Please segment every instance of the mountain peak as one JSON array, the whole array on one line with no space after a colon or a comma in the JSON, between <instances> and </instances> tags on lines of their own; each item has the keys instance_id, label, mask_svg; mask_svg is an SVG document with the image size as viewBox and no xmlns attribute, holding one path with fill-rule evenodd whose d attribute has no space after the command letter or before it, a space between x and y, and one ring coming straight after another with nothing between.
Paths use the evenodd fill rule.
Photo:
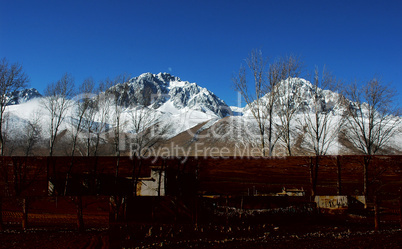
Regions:
<instances>
[{"instance_id":1,"label":"mountain peak","mask_svg":"<svg viewBox=\"0 0 402 249\"><path fill-rule=\"evenodd\" d=\"M159 109L160 111L173 110L179 111L184 109L201 111L202 112L215 115L219 117L224 117L230 115L230 109L223 100L219 98L213 93L205 88L199 86L195 83L191 83L187 81L183 81L179 78L168 73L163 73L153 74L148 72L132 78L127 82L121 85L117 85L113 86L114 90L120 91L120 102L127 106L131 103L139 104L151 107L154 109ZM169 108L163 105L168 102ZM128 86L126 90L123 85Z\"/></svg>"},{"instance_id":2,"label":"mountain peak","mask_svg":"<svg viewBox=\"0 0 402 249\"><path fill-rule=\"evenodd\" d=\"M129 81L131 84L131 82L142 81L158 81L161 83L167 83L173 81L181 81L179 77L172 76L171 74L164 72L166 73L159 72L161 73L155 74L153 74L149 72L145 73L144 73L136 77L131 78Z\"/></svg>"},{"instance_id":3,"label":"mountain peak","mask_svg":"<svg viewBox=\"0 0 402 249\"><path fill-rule=\"evenodd\" d=\"M35 98L38 98L43 96L34 88L30 88L28 89L24 89L19 91L15 91L11 93L7 94L7 98L9 99L8 104L8 105L12 105L21 104L29 101Z\"/></svg>"}]
</instances>

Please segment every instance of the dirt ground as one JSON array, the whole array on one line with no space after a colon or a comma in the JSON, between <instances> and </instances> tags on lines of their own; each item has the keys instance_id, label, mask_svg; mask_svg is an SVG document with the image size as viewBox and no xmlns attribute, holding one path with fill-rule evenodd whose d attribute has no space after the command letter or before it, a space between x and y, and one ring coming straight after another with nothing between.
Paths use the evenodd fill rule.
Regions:
<instances>
[{"instance_id":1,"label":"dirt ground","mask_svg":"<svg viewBox=\"0 0 402 249\"><path fill-rule=\"evenodd\" d=\"M393 248L402 248L402 230L396 225L383 225L382 229L378 232L373 231L370 226L363 224L351 224L347 226L310 225L296 223L283 225L270 224L250 226L246 224L240 225L202 225L196 227L192 225L176 225L134 224L103 228L89 229L82 233L78 233L74 230L36 229L29 229L25 231L18 229L7 229L0 232L1 248L136 248Z\"/></svg>"}]
</instances>

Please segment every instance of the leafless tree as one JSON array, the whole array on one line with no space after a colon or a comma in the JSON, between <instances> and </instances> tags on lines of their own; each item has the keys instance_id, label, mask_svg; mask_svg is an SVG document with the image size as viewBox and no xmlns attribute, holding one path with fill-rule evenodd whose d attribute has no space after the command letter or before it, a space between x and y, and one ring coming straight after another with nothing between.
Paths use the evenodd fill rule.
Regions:
<instances>
[{"instance_id":1,"label":"leafless tree","mask_svg":"<svg viewBox=\"0 0 402 249\"><path fill-rule=\"evenodd\" d=\"M333 112L335 110L340 108L340 94L334 93L329 96L327 90L333 90L337 87L337 82L336 78L325 70L320 74L317 68L314 73L311 96L308 97L312 104L311 109L302 107L303 115L302 119L299 120L299 128L306 133L308 143L316 156L326 155L327 152L330 146L335 140L337 138L340 126L340 121Z\"/></svg>"},{"instance_id":2,"label":"leafless tree","mask_svg":"<svg viewBox=\"0 0 402 249\"><path fill-rule=\"evenodd\" d=\"M368 168L370 164L371 156L376 154L386 146L392 136L396 133L400 123L399 110L395 102L396 91L385 84L378 78L373 78L362 86L358 86L356 82L352 83L344 89L344 99L345 109L344 118L345 122L342 131L345 136L362 154L366 155L364 162L364 193L367 200L368 197Z\"/></svg>"},{"instance_id":3,"label":"leafless tree","mask_svg":"<svg viewBox=\"0 0 402 249\"><path fill-rule=\"evenodd\" d=\"M22 142L21 147L23 150L24 156L29 156L33 154L33 149L37 143L41 140L42 128L40 125L40 119L41 117L39 112L34 112L36 113L30 114L32 115L30 120L28 120L23 131L22 131L23 136L21 142Z\"/></svg>"},{"instance_id":4,"label":"leafless tree","mask_svg":"<svg viewBox=\"0 0 402 249\"><path fill-rule=\"evenodd\" d=\"M41 134L40 117L41 119L40 113L37 111L31 114L31 118L26 122L22 131L18 142L19 146L22 150L24 157L22 158L16 158L13 160L14 176L14 187L16 195L19 196L25 189L29 189L36 180L39 175L43 172L43 168L39 167L32 167L29 162L29 156L33 154L33 149L41 139ZM28 224L29 197L24 197L22 200L22 227L24 230L27 228Z\"/></svg>"},{"instance_id":5,"label":"leafless tree","mask_svg":"<svg viewBox=\"0 0 402 249\"><path fill-rule=\"evenodd\" d=\"M86 155L89 156L91 155L91 150L93 156L97 156L100 143L102 142L102 135L107 131L108 127L108 122L110 118L110 110L113 100L106 92L109 88L113 86L113 81L107 79L100 82L98 87L95 91L96 96L91 99L89 107L84 116L85 116L84 122L83 126L87 133L86 141L85 143Z\"/></svg>"},{"instance_id":6,"label":"leafless tree","mask_svg":"<svg viewBox=\"0 0 402 249\"><path fill-rule=\"evenodd\" d=\"M28 157L33 154L33 149L36 144L40 141L41 137L41 132L40 119L41 117L39 112L34 112L31 117L25 124L20 137L18 142L18 146L21 147L24 157L18 160L13 161L14 171L14 177L15 191L17 196L25 189L29 187L36 178L36 176L40 173L41 169L33 169L36 167L29 167L28 162ZM34 177L28 181L27 178L31 177L34 176Z\"/></svg>"},{"instance_id":7,"label":"leafless tree","mask_svg":"<svg viewBox=\"0 0 402 249\"><path fill-rule=\"evenodd\" d=\"M269 119L269 110L267 110L263 97L267 94L267 70L268 58L265 58L260 50L253 50L246 60L247 68L242 65L237 76L232 78L235 90L239 92L245 101L252 115L257 122L260 141L260 146L262 151L262 155L265 156L265 152L266 148L265 141L266 130ZM250 70L253 76L253 86L250 85L247 75L248 70Z\"/></svg>"},{"instance_id":8,"label":"leafless tree","mask_svg":"<svg viewBox=\"0 0 402 249\"><path fill-rule=\"evenodd\" d=\"M29 80L28 76L24 72L20 64L16 63L10 65L7 59L3 58L0 62L0 156L4 156L4 139L3 135L4 115L6 108L10 100L9 95L14 92L26 87ZM0 230L3 226L3 221L1 212L2 208L2 200L0 196Z\"/></svg>"},{"instance_id":9,"label":"leafless tree","mask_svg":"<svg viewBox=\"0 0 402 249\"><path fill-rule=\"evenodd\" d=\"M82 83L79 88L79 93L81 93L74 98L75 109L72 114L71 121L72 147L71 150L71 162L68 170L66 176L65 186L64 191L65 196L67 192L68 182L74 163L74 158L78 141L79 136L82 131L85 115L90 108L92 102L91 98L93 97L94 86L95 88L94 82L92 78L87 78Z\"/></svg>"},{"instance_id":10,"label":"leafless tree","mask_svg":"<svg viewBox=\"0 0 402 249\"><path fill-rule=\"evenodd\" d=\"M109 111L109 118L112 125L113 132L112 137L112 141L115 153L116 158L115 177L115 190L118 190L119 184L119 172L120 162L121 148L122 150L121 144L125 143L125 138L123 134L124 127L126 124L125 120L122 119L124 110L127 108L127 98L123 97L128 95L130 88L127 83L129 79L129 75L125 74L121 74L112 81L108 79L106 85L113 85L104 92L105 98L111 98L111 103ZM124 199L119 191L115 191L115 193L110 199L110 204L115 212L114 214L116 219L118 219L120 207L124 204Z\"/></svg>"},{"instance_id":11,"label":"leafless tree","mask_svg":"<svg viewBox=\"0 0 402 249\"><path fill-rule=\"evenodd\" d=\"M20 64L16 63L10 65L7 59L4 58L0 60L0 154L2 157L4 153L4 149L3 128L4 120L3 120L6 107L9 103L10 99L9 95L16 91L20 90L26 86L29 80L28 76L24 72L22 67Z\"/></svg>"},{"instance_id":12,"label":"leafless tree","mask_svg":"<svg viewBox=\"0 0 402 249\"><path fill-rule=\"evenodd\" d=\"M268 58L264 57L260 50L253 50L246 60L247 67L242 66L239 71L239 74L233 78L234 89L239 92L245 101L250 112L257 123L262 153L265 157L267 148L270 156L272 155L274 148L279 136L275 136L274 131L276 127L274 120L275 106L277 100L279 87L280 83L292 75L295 75L301 67L300 61L295 57L291 56L287 58L282 58L270 64ZM247 77L247 72L250 71L253 79L251 84Z\"/></svg>"},{"instance_id":13,"label":"leafless tree","mask_svg":"<svg viewBox=\"0 0 402 249\"><path fill-rule=\"evenodd\" d=\"M65 73L62 78L55 83L51 83L46 87L45 92L45 96L42 100L42 105L49 115L50 120L48 130L50 135L49 142L49 156L53 156L54 152L54 148L57 136L59 134L59 130L60 126L64 120L68 109L71 105L71 99L74 93L74 80L71 75Z\"/></svg>"},{"instance_id":14,"label":"leafless tree","mask_svg":"<svg viewBox=\"0 0 402 249\"><path fill-rule=\"evenodd\" d=\"M280 139L285 145L288 155L292 157L292 151L291 144L292 142L291 125L294 120L294 115L299 109L301 102L302 98L301 94L301 90L296 84L301 73L302 65L300 58L293 56L288 56L282 58L277 62L279 66L279 73L281 81L277 87L277 93L276 106L275 111L277 112L280 122L277 126L278 132Z\"/></svg>"},{"instance_id":15,"label":"leafless tree","mask_svg":"<svg viewBox=\"0 0 402 249\"><path fill-rule=\"evenodd\" d=\"M116 168L115 175L116 181L119 173L119 162L121 151L121 143L125 143L125 139L122 136L123 129L126 124L122 118L123 112L127 106L127 103L125 103L126 98L122 97L128 94L129 90L129 86L127 83L129 79L129 75L125 74L121 74L114 79L113 83L113 87L109 88L105 93L105 98L111 98L112 100L111 111L110 109L111 115L109 115L110 119L113 126L113 142L115 154L117 158L117 163Z\"/></svg>"},{"instance_id":16,"label":"leafless tree","mask_svg":"<svg viewBox=\"0 0 402 249\"><path fill-rule=\"evenodd\" d=\"M160 119L158 115L155 110L151 109L146 106L139 104L135 104L130 111L130 119L129 123L132 133L130 137L131 155L133 158L133 164L132 175L134 191L135 196L138 183L139 175L141 171L141 157L151 154L150 149L156 146L164 141L166 136L171 129L171 124L164 124ZM136 163L138 157L138 166ZM160 169L160 178L162 173ZM137 167L137 173L135 172Z\"/></svg>"},{"instance_id":17,"label":"leafless tree","mask_svg":"<svg viewBox=\"0 0 402 249\"><path fill-rule=\"evenodd\" d=\"M13 135L16 132L15 127L13 124L13 115L9 112L5 112L2 119L2 129L1 127L2 133L3 152L2 153L3 157L5 155L10 156L14 155L18 147L18 143Z\"/></svg>"},{"instance_id":18,"label":"leafless tree","mask_svg":"<svg viewBox=\"0 0 402 249\"><path fill-rule=\"evenodd\" d=\"M41 139L41 130L40 119L41 117L39 111L33 112L28 120L22 120L20 119L14 120L15 116L8 118L9 112L6 113L4 117L5 123L3 126L4 132L3 136L6 147L5 153L12 155L25 156L25 157L33 155L33 148L38 144ZM16 121L22 124L21 126L15 126Z\"/></svg>"},{"instance_id":19,"label":"leafless tree","mask_svg":"<svg viewBox=\"0 0 402 249\"><path fill-rule=\"evenodd\" d=\"M307 96L303 96L304 101L310 102L311 109L302 105L300 109L303 111L303 117L297 121L299 121L299 127L300 131L306 134L306 141L315 156L315 164L311 160L312 195L315 195L318 176L318 172L320 157L321 156L326 154L330 146L334 142L338 135L340 127L340 119L332 112L340 108L340 95L336 93L331 93L327 90L334 90L337 86L337 82L336 78L324 69L322 73L319 73L318 69L315 69L312 82L311 95Z\"/></svg>"}]
</instances>

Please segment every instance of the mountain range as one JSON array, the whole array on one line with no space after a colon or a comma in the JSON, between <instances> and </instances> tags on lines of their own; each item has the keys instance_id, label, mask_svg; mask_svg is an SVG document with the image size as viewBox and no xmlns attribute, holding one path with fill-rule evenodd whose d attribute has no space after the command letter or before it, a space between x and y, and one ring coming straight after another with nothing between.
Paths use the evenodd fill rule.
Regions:
<instances>
[{"instance_id":1,"label":"mountain range","mask_svg":"<svg viewBox=\"0 0 402 249\"><path fill-rule=\"evenodd\" d=\"M169 145L173 148L180 148L179 152L170 150L171 155L198 155L205 152L205 148L225 148L225 154L219 149L212 155L233 155L236 150L240 153L250 153L250 151L244 152L244 149L250 149L258 147L259 141L257 124L250 111L250 106L240 107L230 107L222 100L212 92L194 83L183 81L179 78L166 73L153 74L149 73L144 73L123 83L117 84L107 89L105 93L117 93L118 102L123 109L123 120L129 121L133 106L150 109L153 115L158 116L158 123L170 124L171 127L166 137L165 146ZM9 133L18 135L23 129L23 125L36 113L41 116L40 125L45 130L50 125L46 118L47 113L41 106L42 95L34 88L12 93L9 97L10 101L7 110L14 124L8 128L15 130ZM296 88L301 101L300 109L313 111L317 106L312 101L312 96L316 90L310 82L301 78L292 78L282 83L281 87L285 89L292 97ZM299 110L295 115L294 121L291 127L293 144L296 154L302 155L308 153L305 135L298 127L302 121L302 114ZM320 107L330 110L335 119L340 118L343 110L335 103L340 94L327 90L321 90L320 95ZM338 138L328 151L329 154L349 154L355 151L350 144ZM393 148L390 153L400 153L402 137L399 132L397 136L391 139L389 148ZM68 123L67 117L61 127L62 131L68 132L71 128ZM123 131L130 134L131 128L127 125ZM72 116L74 111L71 107L66 116ZM273 119L277 123L281 122L277 116ZM43 137L49 136L44 130ZM114 127L110 122L109 126Z\"/></svg>"}]
</instances>

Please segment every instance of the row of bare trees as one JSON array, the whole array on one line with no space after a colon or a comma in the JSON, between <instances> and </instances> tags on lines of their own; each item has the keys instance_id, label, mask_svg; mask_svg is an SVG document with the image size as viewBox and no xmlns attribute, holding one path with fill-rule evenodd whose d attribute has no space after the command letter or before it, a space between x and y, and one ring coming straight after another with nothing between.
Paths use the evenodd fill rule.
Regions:
<instances>
[{"instance_id":1,"label":"row of bare trees","mask_svg":"<svg viewBox=\"0 0 402 249\"><path fill-rule=\"evenodd\" d=\"M326 155L330 146L341 134L346 137L361 154L373 155L381 151L397 130L400 121L399 116L400 114L395 102L396 92L378 78L374 78L360 85L355 82L348 84L340 84L339 80L324 68L321 72L316 68L312 74L309 89L303 88L300 77L303 70L303 62L297 56L290 56L282 57L272 62L262 54L261 50L253 50L245 61L247 65L240 67L239 74L232 78L234 87L240 93L247 105L246 109L253 117L257 123L262 154L272 156L276 145L281 142L290 157L293 153L292 145L294 137L292 127L297 127L297 132L304 134L304 140L314 155Z\"/></svg>"},{"instance_id":2,"label":"row of bare trees","mask_svg":"<svg viewBox=\"0 0 402 249\"><path fill-rule=\"evenodd\" d=\"M29 79L23 71L22 66L18 63L10 65L5 58L1 62L0 103L0 147L1 155L30 155L44 155L43 148L47 148L47 155L52 156L56 153L66 155L97 156L102 144L112 144L111 152L105 152L119 157L122 149L127 149L126 143L134 142L139 144L139 149L134 152L148 153L146 148L152 147L169 128L161 123L157 114L153 109L148 107L151 96L152 92L148 89L144 89L142 98L124 98L132 90L127 83L130 77L125 73L112 79L108 78L97 83L91 78L87 78L77 88L71 75L66 73L58 80L47 85L45 89L40 108L31 114L29 119L22 121L22 125L15 126L15 120L20 121L15 118L12 113L6 111L6 107L10 105L12 100L10 97L13 93L26 87ZM156 132L157 136L151 136L150 131ZM41 145L39 150L34 150L36 145ZM157 129L148 129L153 125ZM45 137L48 141L44 147Z\"/></svg>"},{"instance_id":3,"label":"row of bare trees","mask_svg":"<svg viewBox=\"0 0 402 249\"><path fill-rule=\"evenodd\" d=\"M149 152L149 148L163 141L164 136L169 130L169 126L161 123L157 114L154 110L148 107L152 92L148 89L144 89L142 98L131 99L123 96L128 96L131 90L128 83L130 75L122 74L112 79L108 78L97 83L91 78L86 78L77 88L73 76L66 73L58 80L47 85L43 96L40 100L41 109L31 114L31 118L25 121L20 132L14 132L14 137L9 136L11 129L15 129L10 119L11 113L6 113L6 108L11 102L10 96L16 91L21 90L27 86L28 78L20 64L10 64L6 59L2 59L0 67L0 150L3 156L6 147L10 155L15 148L22 149L26 157L38 153L35 146L47 147L49 158L56 154L56 147L64 147L65 153L70 155L71 160L62 185L55 175L56 171L53 167L53 175L49 175L48 178L54 185L57 181L65 188L56 194L63 195L68 195L69 187L74 166L74 157L78 155L85 156L98 156L101 145L112 144L113 154L118 158L115 170L115 185L118 185L119 171L119 160L122 149L127 150L127 143L135 144L136 149L132 156L136 157L145 155ZM133 160L133 173L132 186L134 186L133 195L135 195L141 166ZM82 201L78 192L78 197L74 200L77 205L77 213L82 215L78 218L79 226L83 228L82 209ZM17 168L22 170L15 171L21 181L25 179L23 170L26 166L19 164ZM121 196L116 195L113 200L122 200ZM96 178L96 165L94 165L94 178ZM48 146L43 146L46 139Z\"/></svg>"},{"instance_id":4,"label":"row of bare trees","mask_svg":"<svg viewBox=\"0 0 402 249\"><path fill-rule=\"evenodd\" d=\"M262 155L272 156L276 145L283 147L289 156L293 155L293 144L296 136L301 136L303 145L309 149L305 152L316 156L315 162L311 162L313 193L317 184L319 161L319 156L327 154L330 147L337 139L346 139L359 153L370 156L380 152L384 154L385 146L398 130L400 123L400 113L395 101L396 92L378 78L374 78L359 86L356 81L350 84L341 84L334 76L324 69L321 73L316 67L311 77L310 92L306 95L306 89L298 85L303 67L302 61L297 56L288 56L280 58L272 62L258 50L253 50L245 61L246 66L240 67L239 74L232 78L234 87L240 93L247 105L246 110L250 112L257 124ZM367 168L371 162L368 156L364 166L364 192L367 197L368 185Z\"/></svg>"}]
</instances>

